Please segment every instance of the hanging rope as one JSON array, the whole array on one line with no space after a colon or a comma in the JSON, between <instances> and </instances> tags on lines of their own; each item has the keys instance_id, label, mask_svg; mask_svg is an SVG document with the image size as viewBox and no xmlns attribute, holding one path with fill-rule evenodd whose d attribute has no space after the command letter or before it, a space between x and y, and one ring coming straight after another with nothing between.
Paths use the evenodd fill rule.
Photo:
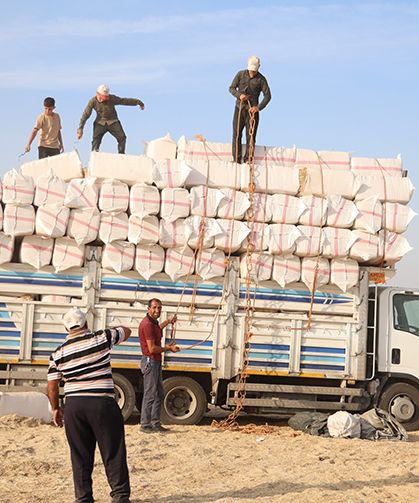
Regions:
<instances>
[{"instance_id":1,"label":"hanging rope","mask_svg":"<svg viewBox=\"0 0 419 503\"><path fill-rule=\"evenodd\" d=\"M255 191L254 176L254 141L255 119L255 113L249 110L249 143L248 147L249 187L248 185L250 205L247 215L247 220L250 230L246 250L246 267L247 271L245 283L246 287L245 300L244 343L242 357L242 365L239 373L239 377L237 393L235 400L235 408L229 416L221 422L213 421L213 426L226 429L238 428L237 417L243 409L246 395L246 385L248 374L249 358L251 346L251 340L253 333L253 319L254 309L252 301L251 289L252 257L255 248L253 231L254 223L254 195Z\"/></svg>"}]
</instances>

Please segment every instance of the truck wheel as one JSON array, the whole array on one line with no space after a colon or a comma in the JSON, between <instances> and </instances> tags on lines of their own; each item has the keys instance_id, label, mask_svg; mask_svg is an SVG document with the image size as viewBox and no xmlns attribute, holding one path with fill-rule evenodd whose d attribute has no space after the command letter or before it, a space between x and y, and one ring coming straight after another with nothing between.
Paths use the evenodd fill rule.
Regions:
<instances>
[{"instance_id":1,"label":"truck wheel","mask_svg":"<svg viewBox=\"0 0 419 503\"><path fill-rule=\"evenodd\" d=\"M379 403L379 407L393 415L404 427L407 431L414 431L419 429L419 390L411 384L403 383L396 383L389 386L382 394Z\"/></svg>"},{"instance_id":2,"label":"truck wheel","mask_svg":"<svg viewBox=\"0 0 419 503\"><path fill-rule=\"evenodd\" d=\"M205 393L202 387L191 377L170 377L163 382L165 396L161 415L161 419L164 424L178 424L189 425L198 424L202 419L207 407L207 401Z\"/></svg>"},{"instance_id":3,"label":"truck wheel","mask_svg":"<svg viewBox=\"0 0 419 503\"><path fill-rule=\"evenodd\" d=\"M118 373L113 373L114 386L116 398L116 400L121 410L125 422L132 415L135 405L136 396L135 395L135 391L131 383L127 378L122 375Z\"/></svg>"}]
</instances>

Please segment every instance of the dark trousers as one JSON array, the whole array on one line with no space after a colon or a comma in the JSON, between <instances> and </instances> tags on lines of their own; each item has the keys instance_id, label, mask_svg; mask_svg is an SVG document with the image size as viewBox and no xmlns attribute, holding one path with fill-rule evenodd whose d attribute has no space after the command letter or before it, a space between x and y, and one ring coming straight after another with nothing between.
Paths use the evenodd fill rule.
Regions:
<instances>
[{"instance_id":1,"label":"dark trousers","mask_svg":"<svg viewBox=\"0 0 419 503\"><path fill-rule=\"evenodd\" d=\"M125 153L126 140L126 136L121 124L119 120L109 125L102 125L94 121L93 130L92 151L99 151L99 149L102 139L106 132L108 132L115 137L118 143L118 153L123 154Z\"/></svg>"},{"instance_id":2,"label":"dark trousers","mask_svg":"<svg viewBox=\"0 0 419 503\"><path fill-rule=\"evenodd\" d=\"M41 159L52 156L59 155L60 153L60 148L52 148L41 146L39 146L38 149L38 158Z\"/></svg>"},{"instance_id":3,"label":"dark trousers","mask_svg":"<svg viewBox=\"0 0 419 503\"><path fill-rule=\"evenodd\" d=\"M140 420L142 426L155 425L160 424L160 417L164 396L161 362L152 360L147 361L147 357L142 357L141 364L141 371L143 375L143 383L144 391L141 410L141 416Z\"/></svg>"},{"instance_id":4,"label":"dark trousers","mask_svg":"<svg viewBox=\"0 0 419 503\"><path fill-rule=\"evenodd\" d=\"M126 458L126 451L124 433L124 425L121 412L115 400L109 397L70 397L65 400L65 431L70 448L76 503L93 503L92 484L92 472L94 464L95 447L97 442L104 465L108 482L112 490L110 494L114 503L129 503L130 489L129 476Z\"/></svg>"},{"instance_id":5,"label":"dark trousers","mask_svg":"<svg viewBox=\"0 0 419 503\"><path fill-rule=\"evenodd\" d=\"M233 129L232 152L234 161L239 163L243 161L246 162L248 161L250 143L250 133L249 129L250 117L248 106L243 106L240 111L236 105L233 118ZM246 129L246 152L244 158L242 158L242 134L245 127ZM256 136L259 120L259 113L255 113L255 124L253 136L253 148L256 141ZM240 112L240 119L239 116L239 110Z\"/></svg>"}]
</instances>

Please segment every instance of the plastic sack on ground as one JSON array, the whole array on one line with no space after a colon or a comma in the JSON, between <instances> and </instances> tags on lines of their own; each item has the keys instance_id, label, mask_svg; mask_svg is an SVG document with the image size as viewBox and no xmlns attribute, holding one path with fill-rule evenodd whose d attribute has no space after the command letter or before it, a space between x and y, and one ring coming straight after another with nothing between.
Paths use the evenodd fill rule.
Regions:
<instances>
[{"instance_id":1,"label":"plastic sack on ground","mask_svg":"<svg viewBox=\"0 0 419 503\"><path fill-rule=\"evenodd\" d=\"M329 433L331 437L340 438L361 438L361 424L359 416L356 416L346 411L338 411L329 416L327 420L327 426Z\"/></svg>"}]
</instances>

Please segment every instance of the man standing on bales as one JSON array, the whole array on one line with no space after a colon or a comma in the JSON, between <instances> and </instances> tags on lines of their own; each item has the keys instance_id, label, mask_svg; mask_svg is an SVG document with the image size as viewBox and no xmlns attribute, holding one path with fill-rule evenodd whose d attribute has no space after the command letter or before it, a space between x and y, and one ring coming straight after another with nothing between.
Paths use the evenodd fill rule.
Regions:
<instances>
[{"instance_id":1,"label":"man standing on bales","mask_svg":"<svg viewBox=\"0 0 419 503\"><path fill-rule=\"evenodd\" d=\"M256 140L256 136L259 120L259 112L266 107L271 99L271 92L266 78L259 72L260 64L260 59L256 56L252 56L248 58L247 70L238 71L231 84L229 90L231 94L237 98L236 103L233 120L233 131L232 152L234 161L238 163L247 162L249 157L249 149L251 142L254 148ZM246 128L246 152L242 160L242 133L245 126ZM250 114L254 114L255 124L252 138L249 130L250 126ZM262 92L264 96L263 99L259 105L259 97Z\"/></svg>"},{"instance_id":2,"label":"man standing on bales","mask_svg":"<svg viewBox=\"0 0 419 503\"><path fill-rule=\"evenodd\" d=\"M54 423L58 426L63 427L64 412L59 406L59 382L64 379L65 413L65 431L70 448L76 503L93 503L92 480L96 442L99 447L109 485L111 486L112 503L130 503L130 486L126 455L123 417L115 398L110 360L111 347L127 340L132 331L125 327L112 328L93 332L88 329L85 313L76 307L65 313L63 322L68 334L64 343L51 354L48 373L48 396L52 408Z\"/></svg>"},{"instance_id":3,"label":"man standing on bales","mask_svg":"<svg viewBox=\"0 0 419 503\"><path fill-rule=\"evenodd\" d=\"M163 330L169 324L175 325L177 319L175 314L171 319L166 320L159 324L158 319L161 315L162 303L159 299L153 298L148 303L147 315L142 321L139 326L139 338L142 352L141 365L141 371L143 375L143 386L144 390L141 411L141 416L140 420L141 424L140 430L145 433L150 433L157 432L164 433L168 429L160 425L160 415L164 397L162 373L162 353L171 351L175 353L181 350L172 342L162 347L161 343Z\"/></svg>"},{"instance_id":4,"label":"man standing on bales","mask_svg":"<svg viewBox=\"0 0 419 503\"><path fill-rule=\"evenodd\" d=\"M38 154L39 159L57 155L63 152L64 149L61 132L61 123L60 116L54 112L55 106L55 99L51 97L47 97L44 101L44 112L37 117L34 128L30 136L24 152L29 152L31 145L39 130L40 132Z\"/></svg>"},{"instance_id":5,"label":"man standing on bales","mask_svg":"<svg viewBox=\"0 0 419 503\"><path fill-rule=\"evenodd\" d=\"M102 84L97 89L96 96L90 99L82 115L77 133L77 138L82 139L84 126L94 109L97 113L93 126L93 130L92 151L98 151L103 137L107 131L115 137L118 143L118 153L125 154L126 136L118 117L115 107L117 105L138 106L144 111L144 104L141 100L134 98L123 98L110 94L109 86Z\"/></svg>"}]
</instances>

